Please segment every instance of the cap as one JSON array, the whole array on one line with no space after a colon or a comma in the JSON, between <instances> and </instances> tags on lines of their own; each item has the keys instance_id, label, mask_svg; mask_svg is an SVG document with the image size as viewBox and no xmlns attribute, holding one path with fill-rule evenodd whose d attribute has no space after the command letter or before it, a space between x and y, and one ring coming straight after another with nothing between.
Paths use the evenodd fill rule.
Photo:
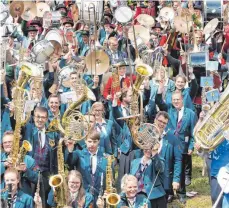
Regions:
<instances>
[{"instance_id":1,"label":"cap","mask_svg":"<svg viewBox=\"0 0 229 208\"><path fill-rule=\"evenodd\" d=\"M38 20L32 20L30 23L30 25L40 25L38 26L42 27L42 23Z\"/></svg>"},{"instance_id":2,"label":"cap","mask_svg":"<svg viewBox=\"0 0 229 208\"><path fill-rule=\"evenodd\" d=\"M66 17L63 23L63 25L67 24L71 24L73 27L74 23L72 19L68 17L67 19Z\"/></svg>"},{"instance_id":3,"label":"cap","mask_svg":"<svg viewBox=\"0 0 229 208\"><path fill-rule=\"evenodd\" d=\"M162 25L158 22L156 22L155 26L151 27L154 29L155 28L159 28L164 29L160 26Z\"/></svg>"},{"instance_id":4,"label":"cap","mask_svg":"<svg viewBox=\"0 0 229 208\"><path fill-rule=\"evenodd\" d=\"M85 31L82 31L81 35L82 33L82 37L84 35L89 36L89 31L83 30Z\"/></svg>"},{"instance_id":5,"label":"cap","mask_svg":"<svg viewBox=\"0 0 229 208\"><path fill-rule=\"evenodd\" d=\"M29 26L27 29L28 33L30 31L36 31L37 32L38 31L35 26Z\"/></svg>"}]
</instances>

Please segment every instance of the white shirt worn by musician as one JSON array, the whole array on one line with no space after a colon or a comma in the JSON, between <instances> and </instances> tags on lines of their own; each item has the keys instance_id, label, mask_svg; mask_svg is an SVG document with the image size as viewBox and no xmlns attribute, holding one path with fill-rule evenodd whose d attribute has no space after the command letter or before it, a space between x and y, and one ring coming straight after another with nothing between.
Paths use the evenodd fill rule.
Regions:
<instances>
[{"instance_id":1,"label":"white shirt worn by musician","mask_svg":"<svg viewBox=\"0 0 229 208\"><path fill-rule=\"evenodd\" d=\"M90 152L89 152L91 156L90 155L91 170L92 174L95 174L97 166L97 157L98 149L95 154L93 154Z\"/></svg>"}]
</instances>

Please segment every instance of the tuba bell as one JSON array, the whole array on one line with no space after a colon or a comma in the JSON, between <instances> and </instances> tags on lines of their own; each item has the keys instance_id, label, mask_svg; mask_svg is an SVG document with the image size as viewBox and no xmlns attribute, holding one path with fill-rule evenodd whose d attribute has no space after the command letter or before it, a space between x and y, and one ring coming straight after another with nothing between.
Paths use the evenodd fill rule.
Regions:
<instances>
[{"instance_id":1,"label":"tuba bell","mask_svg":"<svg viewBox=\"0 0 229 208\"><path fill-rule=\"evenodd\" d=\"M195 127L194 132L194 136L196 141L200 144L203 149L207 151L211 151L215 149L225 138L224 136L224 132L229 130L229 85L222 94L219 101L215 103L211 110L208 111L208 113L200 124Z\"/></svg>"},{"instance_id":2,"label":"tuba bell","mask_svg":"<svg viewBox=\"0 0 229 208\"><path fill-rule=\"evenodd\" d=\"M18 164L22 163L24 160L26 153L32 151L32 146L29 141L25 140L24 140L22 144L22 147L21 147L19 152L20 156L20 158L18 158Z\"/></svg>"}]
</instances>

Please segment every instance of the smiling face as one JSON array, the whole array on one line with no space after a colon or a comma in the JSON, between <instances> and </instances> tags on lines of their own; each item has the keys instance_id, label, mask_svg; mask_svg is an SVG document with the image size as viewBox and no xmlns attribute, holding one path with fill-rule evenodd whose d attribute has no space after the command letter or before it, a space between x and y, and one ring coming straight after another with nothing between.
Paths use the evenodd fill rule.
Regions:
<instances>
[{"instance_id":1,"label":"smiling face","mask_svg":"<svg viewBox=\"0 0 229 208\"><path fill-rule=\"evenodd\" d=\"M51 97L49 100L48 105L53 114L57 114L55 113L59 112L59 110L60 102L58 97Z\"/></svg>"},{"instance_id":2,"label":"smiling face","mask_svg":"<svg viewBox=\"0 0 229 208\"><path fill-rule=\"evenodd\" d=\"M175 83L176 89L180 90L184 89L186 82L183 77L177 77Z\"/></svg>"},{"instance_id":3,"label":"smiling face","mask_svg":"<svg viewBox=\"0 0 229 208\"><path fill-rule=\"evenodd\" d=\"M134 198L136 196L138 189L138 187L137 180L136 180L130 179L132 180L128 180L125 185L125 189L126 197L129 198Z\"/></svg>"},{"instance_id":4,"label":"smiling face","mask_svg":"<svg viewBox=\"0 0 229 208\"><path fill-rule=\"evenodd\" d=\"M145 149L143 150L144 156L148 159L150 159L152 155L151 153L151 149Z\"/></svg>"},{"instance_id":5,"label":"smiling face","mask_svg":"<svg viewBox=\"0 0 229 208\"><path fill-rule=\"evenodd\" d=\"M35 111L34 115L34 119L35 125L38 129L42 130L45 126L46 121L47 123L48 116L46 112L36 111Z\"/></svg>"},{"instance_id":6,"label":"smiling face","mask_svg":"<svg viewBox=\"0 0 229 208\"><path fill-rule=\"evenodd\" d=\"M104 108L102 104L98 104L92 108L92 112L95 116L96 121L97 120L100 120L103 116Z\"/></svg>"},{"instance_id":7,"label":"smiling face","mask_svg":"<svg viewBox=\"0 0 229 208\"><path fill-rule=\"evenodd\" d=\"M172 103L174 107L178 110L180 110L183 106L183 99L181 95L182 94L176 93L172 95Z\"/></svg>"},{"instance_id":8,"label":"smiling face","mask_svg":"<svg viewBox=\"0 0 229 208\"><path fill-rule=\"evenodd\" d=\"M5 173L4 177L6 186L9 186L7 185L12 184L12 192L16 193L14 192L16 192L18 188L19 180L17 177L17 174L14 172L9 172Z\"/></svg>"},{"instance_id":9,"label":"smiling face","mask_svg":"<svg viewBox=\"0 0 229 208\"><path fill-rule=\"evenodd\" d=\"M166 118L162 115L161 115L156 118L155 119L155 124L158 128L161 134L163 132L168 122L168 119Z\"/></svg>"},{"instance_id":10,"label":"smiling face","mask_svg":"<svg viewBox=\"0 0 229 208\"><path fill-rule=\"evenodd\" d=\"M5 135L3 138L3 144L2 142L3 146L3 150L7 153L10 153L11 152L14 136L15 135Z\"/></svg>"},{"instance_id":11,"label":"smiling face","mask_svg":"<svg viewBox=\"0 0 229 208\"><path fill-rule=\"evenodd\" d=\"M69 190L71 193L75 193L79 191L81 185L81 181L80 178L73 176L75 175L71 175L69 176L68 185Z\"/></svg>"}]
</instances>

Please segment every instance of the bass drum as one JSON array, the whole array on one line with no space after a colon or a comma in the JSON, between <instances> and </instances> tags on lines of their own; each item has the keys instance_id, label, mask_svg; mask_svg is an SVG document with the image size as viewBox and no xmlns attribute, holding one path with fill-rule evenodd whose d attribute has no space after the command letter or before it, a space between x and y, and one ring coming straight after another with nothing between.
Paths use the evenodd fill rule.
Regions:
<instances>
[{"instance_id":1,"label":"bass drum","mask_svg":"<svg viewBox=\"0 0 229 208\"><path fill-rule=\"evenodd\" d=\"M206 22L207 20L207 22L215 18L219 18L217 19L221 20L223 12L223 1L221 0L207 0L205 1L204 2L205 19Z\"/></svg>"},{"instance_id":2,"label":"bass drum","mask_svg":"<svg viewBox=\"0 0 229 208\"><path fill-rule=\"evenodd\" d=\"M96 18L95 19L97 23L101 22L103 16L104 8L104 1L100 1L82 0L77 0L76 3L80 11L79 14L79 19L83 20L87 23L89 23L89 16L88 8L91 3L93 3L95 6L95 15L96 17L94 17L94 12L93 11L91 7L90 11L90 17L91 21L90 23L93 24L94 22L94 18Z\"/></svg>"}]
</instances>

